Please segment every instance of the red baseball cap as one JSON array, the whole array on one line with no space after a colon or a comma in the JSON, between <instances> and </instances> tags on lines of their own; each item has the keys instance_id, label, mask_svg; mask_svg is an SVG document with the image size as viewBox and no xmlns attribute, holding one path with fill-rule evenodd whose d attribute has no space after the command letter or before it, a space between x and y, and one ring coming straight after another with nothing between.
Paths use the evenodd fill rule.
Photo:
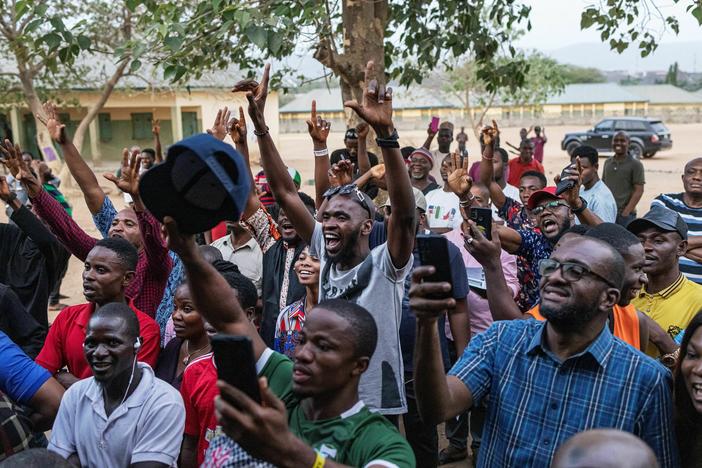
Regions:
<instances>
[{"instance_id":1,"label":"red baseball cap","mask_svg":"<svg viewBox=\"0 0 702 468\"><path fill-rule=\"evenodd\" d=\"M530 197L526 206L531 210L546 200L559 200L563 199L563 198L555 194L557 188L554 186L548 186L541 190L534 192Z\"/></svg>"}]
</instances>

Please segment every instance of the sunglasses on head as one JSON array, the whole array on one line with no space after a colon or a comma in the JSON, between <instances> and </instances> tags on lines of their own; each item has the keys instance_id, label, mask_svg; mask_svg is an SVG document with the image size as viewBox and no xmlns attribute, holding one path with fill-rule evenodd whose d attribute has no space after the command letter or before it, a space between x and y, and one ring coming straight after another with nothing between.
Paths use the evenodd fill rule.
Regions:
<instances>
[{"instance_id":1,"label":"sunglasses on head","mask_svg":"<svg viewBox=\"0 0 702 468\"><path fill-rule=\"evenodd\" d=\"M354 195L350 198L361 205L368 213L370 219L373 219L374 213L374 209L369 204L369 202L362 191L354 184L347 184L328 189L323 195L323 196L327 201L338 195Z\"/></svg>"},{"instance_id":2,"label":"sunglasses on head","mask_svg":"<svg viewBox=\"0 0 702 468\"><path fill-rule=\"evenodd\" d=\"M547 209L552 210L560 206L569 206L566 202L559 200L554 200L538 206L533 209L532 212L535 216Z\"/></svg>"}]
</instances>

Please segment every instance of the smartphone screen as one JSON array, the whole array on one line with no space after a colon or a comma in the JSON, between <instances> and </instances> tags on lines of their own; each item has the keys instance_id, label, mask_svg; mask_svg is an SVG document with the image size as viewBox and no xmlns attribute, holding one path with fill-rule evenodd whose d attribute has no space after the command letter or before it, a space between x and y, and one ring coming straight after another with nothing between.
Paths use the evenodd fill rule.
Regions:
<instances>
[{"instance_id":1,"label":"smartphone screen","mask_svg":"<svg viewBox=\"0 0 702 468\"><path fill-rule=\"evenodd\" d=\"M419 235L416 237L420 260L422 265L430 265L435 267L436 272L424 280L434 282L447 282L452 285L452 279L448 249L448 241L444 236L430 235ZM452 292L448 292L443 297L449 296Z\"/></svg>"},{"instance_id":2,"label":"smartphone screen","mask_svg":"<svg viewBox=\"0 0 702 468\"><path fill-rule=\"evenodd\" d=\"M470 219L474 221L477 227L485 237L489 240L491 240L492 221L492 210L489 208L484 208L478 207L476 208L471 208L470 213Z\"/></svg>"},{"instance_id":3,"label":"smartphone screen","mask_svg":"<svg viewBox=\"0 0 702 468\"><path fill-rule=\"evenodd\" d=\"M211 340L215 363L217 368L218 378L239 389L260 405L261 400L252 343L248 337L222 334L216 334Z\"/></svg>"}]
</instances>

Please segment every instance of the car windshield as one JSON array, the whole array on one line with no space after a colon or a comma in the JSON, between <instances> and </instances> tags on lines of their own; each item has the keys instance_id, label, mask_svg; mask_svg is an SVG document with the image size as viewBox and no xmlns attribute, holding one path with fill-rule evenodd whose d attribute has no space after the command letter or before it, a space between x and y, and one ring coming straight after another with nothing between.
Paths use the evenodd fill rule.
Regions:
<instances>
[{"instance_id":1,"label":"car windshield","mask_svg":"<svg viewBox=\"0 0 702 468\"><path fill-rule=\"evenodd\" d=\"M654 131L659 134L662 133L668 133L669 131L665 125L662 122L658 121L654 121L656 122L651 122L651 126Z\"/></svg>"}]
</instances>

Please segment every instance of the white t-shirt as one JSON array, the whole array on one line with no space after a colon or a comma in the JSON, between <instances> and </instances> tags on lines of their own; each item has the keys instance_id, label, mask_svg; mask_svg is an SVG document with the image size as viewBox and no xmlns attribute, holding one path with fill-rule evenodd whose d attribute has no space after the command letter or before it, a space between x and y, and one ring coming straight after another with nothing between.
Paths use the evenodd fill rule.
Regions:
<instances>
[{"instance_id":1,"label":"white t-shirt","mask_svg":"<svg viewBox=\"0 0 702 468\"><path fill-rule=\"evenodd\" d=\"M452 229L460 227L463 220L460 212L458 196L451 192L445 192L442 187L431 191L426 194L427 209L426 214L426 218L429 228L447 228Z\"/></svg>"},{"instance_id":2,"label":"white t-shirt","mask_svg":"<svg viewBox=\"0 0 702 468\"><path fill-rule=\"evenodd\" d=\"M612 193L605 183L600 180L588 190L581 186L580 191L580 195L588 204L588 208L605 222L615 223L617 216L617 207L616 202ZM576 217L577 224L580 221Z\"/></svg>"},{"instance_id":3,"label":"white t-shirt","mask_svg":"<svg viewBox=\"0 0 702 468\"><path fill-rule=\"evenodd\" d=\"M185 421L185 409L180 393L167 383L155 377L153 370L146 364L139 361L138 365L142 370L142 378L135 390L121 405L114 409L110 416L106 416L101 385L92 377L81 380L71 386L63 396L53 428L48 449L66 458L77 453L82 466L95 467L125 467L136 463L152 461L175 467L180 451Z\"/></svg>"},{"instance_id":4,"label":"white t-shirt","mask_svg":"<svg viewBox=\"0 0 702 468\"><path fill-rule=\"evenodd\" d=\"M363 400L373 411L390 415L407 413L407 406L404 385L404 371L400 343L399 330L402 313L402 300L404 293L404 281L411 268L413 257L409 257L406 265L399 268L394 267L386 242L374 248L364 262L349 270L339 270L335 264L329 262L326 252L321 222L316 224L310 245L310 254L320 259L320 300L338 298L348 300L365 308L375 319L378 332L377 345L366 372L362 374L359 387L359 399Z\"/></svg>"},{"instance_id":5,"label":"white t-shirt","mask_svg":"<svg viewBox=\"0 0 702 468\"><path fill-rule=\"evenodd\" d=\"M442 160L450 153L443 153L437 149L430 151L433 158L433 166L430 172L430 175L433 176L437 184L442 188L444 184L440 171Z\"/></svg>"}]
</instances>

